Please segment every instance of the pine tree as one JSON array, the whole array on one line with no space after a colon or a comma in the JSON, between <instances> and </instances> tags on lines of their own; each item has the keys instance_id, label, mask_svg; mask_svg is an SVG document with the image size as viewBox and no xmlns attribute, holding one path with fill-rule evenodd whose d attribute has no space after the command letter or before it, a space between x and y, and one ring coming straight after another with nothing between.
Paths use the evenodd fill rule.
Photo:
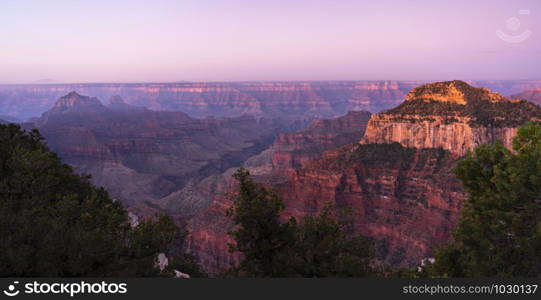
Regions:
<instances>
[{"instance_id":1,"label":"pine tree","mask_svg":"<svg viewBox=\"0 0 541 300\"><path fill-rule=\"evenodd\" d=\"M292 218L284 222L280 220L280 214L285 207L283 201L276 193L265 188L251 179L248 171L240 168L234 176L239 182L239 192L228 214L233 220L237 227L230 233L236 242L231 246L231 250L241 252L244 257L240 265L233 269L235 275L254 277L361 277L375 274L370 267L370 263L373 258L373 246L369 240L361 236L349 236L347 230L347 222L341 221L334 214L331 206L326 206L318 216L306 216L299 222Z\"/></svg>"},{"instance_id":2,"label":"pine tree","mask_svg":"<svg viewBox=\"0 0 541 300\"><path fill-rule=\"evenodd\" d=\"M456 173L470 197L465 201L458 228L454 231L454 242L436 253L436 263L433 267L436 275L455 277L517 277L541 277L541 125L531 123L519 129L516 137L513 141L513 151L509 151L500 143L493 145L483 145L478 147L456 166Z\"/></svg>"},{"instance_id":3,"label":"pine tree","mask_svg":"<svg viewBox=\"0 0 541 300\"><path fill-rule=\"evenodd\" d=\"M283 202L275 193L268 190L253 181L250 177L249 172L241 168L233 176L239 183L239 193L228 213L238 227L230 233L236 244L230 245L231 251L237 251L242 252L244 259L235 270L239 275L259 277L287 277L292 275L288 264L289 252L293 244L293 222L281 223L279 214L284 208Z\"/></svg>"}]
</instances>

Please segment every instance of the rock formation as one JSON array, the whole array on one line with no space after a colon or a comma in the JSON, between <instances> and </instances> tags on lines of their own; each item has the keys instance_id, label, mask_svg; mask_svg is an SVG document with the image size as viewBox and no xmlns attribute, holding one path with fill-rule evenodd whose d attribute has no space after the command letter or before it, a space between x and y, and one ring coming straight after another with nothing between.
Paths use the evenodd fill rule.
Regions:
<instances>
[{"instance_id":1,"label":"rock formation","mask_svg":"<svg viewBox=\"0 0 541 300\"><path fill-rule=\"evenodd\" d=\"M505 146L510 148L512 139L516 133L516 128L526 122L539 120L541 116L541 108L534 104L523 100L511 100L482 88L475 88L462 81L453 81L423 85L411 91L406 97L406 101L397 107L372 116L369 122L365 136L360 143L367 144L376 143L376 144L397 142L406 147L425 148L443 148L458 156L464 155L468 151L481 144L488 144L500 140Z\"/></svg>"}]
</instances>

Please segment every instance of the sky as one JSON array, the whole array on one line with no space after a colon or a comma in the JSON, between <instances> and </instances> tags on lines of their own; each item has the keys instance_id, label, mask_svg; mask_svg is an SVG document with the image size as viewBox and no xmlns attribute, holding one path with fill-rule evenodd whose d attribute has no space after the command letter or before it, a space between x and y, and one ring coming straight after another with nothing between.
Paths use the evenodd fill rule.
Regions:
<instances>
[{"instance_id":1,"label":"sky","mask_svg":"<svg viewBox=\"0 0 541 300\"><path fill-rule=\"evenodd\" d=\"M541 79L541 0L455 0L451 1L413 0L165 0L0 0L0 83L67 82L131 82L333 80L456 80Z\"/></svg>"}]
</instances>

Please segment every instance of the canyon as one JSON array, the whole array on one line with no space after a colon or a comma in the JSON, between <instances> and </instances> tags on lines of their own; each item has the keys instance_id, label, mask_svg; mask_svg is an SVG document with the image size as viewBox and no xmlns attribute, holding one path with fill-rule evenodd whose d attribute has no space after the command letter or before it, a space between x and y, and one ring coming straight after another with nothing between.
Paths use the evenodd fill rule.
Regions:
<instances>
[{"instance_id":1,"label":"canyon","mask_svg":"<svg viewBox=\"0 0 541 300\"><path fill-rule=\"evenodd\" d=\"M456 226L463 200L467 197L453 173L454 166L466 153L481 144L492 144L499 141L509 148L519 126L531 121L540 121L541 108L533 103L518 99L512 100L483 88L476 88L462 81L450 81L423 85L412 90L406 97L405 101L395 108L371 116L364 136L359 143L328 151L324 158L314 161L296 171L290 180L279 187L286 202L286 216L300 217L307 214L317 214L327 202L338 208L354 209L358 214L354 219L354 233L361 233L373 239L376 244L378 258L392 266L415 266L423 259L431 256L433 251L450 240L452 229Z\"/></svg>"},{"instance_id":2,"label":"canyon","mask_svg":"<svg viewBox=\"0 0 541 300\"><path fill-rule=\"evenodd\" d=\"M314 119L336 117L343 115L350 110L364 110L376 113L400 104L411 89L424 83L423 81L322 81L320 82L190 82L156 83L100 83L78 84L40 84L0 85L0 114L24 121L39 116L52 107L58 98L72 91L106 100L117 94L124 99L126 103L155 110L184 112L193 117L216 116L230 117L245 114L260 116L300 119ZM541 80L523 80L521 81L468 81L469 84L485 87L505 95L517 94L524 91L541 88Z\"/></svg>"},{"instance_id":3,"label":"canyon","mask_svg":"<svg viewBox=\"0 0 541 300\"><path fill-rule=\"evenodd\" d=\"M239 261L240 257L239 253L230 253L228 245L233 242L228 233L233 227L231 220L226 215L226 211L232 204L237 187L236 183L232 177L237 168L231 168L222 174L210 176L200 182L166 198L160 204L165 211L177 219L187 219L186 225L189 232L187 248L199 257L200 262L209 273L214 274L220 273ZM271 186L287 182L297 169L308 164L311 160L323 157L325 150L357 142L363 135L370 113L363 111L352 111L341 117L333 119L314 120L307 128L290 133L280 133L270 147L259 154L248 159L242 166L249 170L256 181ZM183 212L190 211L195 203L207 203L207 206L188 218Z\"/></svg>"},{"instance_id":4,"label":"canyon","mask_svg":"<svg viewBox=\"0 0 541 300\"><path fill-rule=\"evenodd\" d=\"M500 139L508 147L518 126L541 117L541 109L534 104L521 100L511 100L482 88L476 88L460 81L422 85L412 91L401 106L381 114L372 115L366 125L358 127L365 131L364 137L353 138L344 145L323 144L313 156L295 155L295 153L311 153L310 135L306 130L278 137L272 147L258 156L249 159L244 165L252 173L255 180L266 185L273 185L287 205L282 218L294 217L300 220L303 216L318 214L328 202L339 210L350 210L354 212L352 234L362 234L374 240L378 260L395 268L416 266L424 259L430 257L435 249L450 241L452 231L457 224L463 201L467 196L453 172L454 167L464 154L478 145L493 143ZM220 189L207 209L202 210L188 221L190 236L189 248L200 257L202 263L210 273L218 273L239 261L239 253L229 253L227 245L233 242L227 234L234 226L225 215L225 210L232 205L236 188L231 176L234 170L230 170L219 177L214 177L210 182ZM393 128L399 128L398 134L393 134Z\"/></svg>"},{"instance_id":5,"label":"canyon","mask_svg":"<svg viewBox=\"0 0 541 300\"><path fill-rule=\"evenodd\" d=\"M119 97L112 98L109 105L103 105L97 98L79 95L75 92L71 92L57 101L54 106L32 122L23 124L24 129L38 128L45 138L48 146L79 173L92 174L92 183L106 188L112 196L122 201L125 205L130 206L140 203L150 203L182 188L191 181L196 181L216 173L220 173L231 167L237 166L249 157L258 153L268 147L277 131L286 131L289 123L262 118L258 120L251 116L242 116L234 118L215 118L195 119L181 112L152 111L148 109L127 104Z\"/></svg>"},{"instance_id":6,"label":"canyon","mask_svg":"<svg viewBox=\"0 0 541 300\"><path fill-rule=\"evenodd\" d=\"M235 190L235 184L230 175L239 167L244 165L257 173L258 179L274 184L287 179L293 171L314 158L321 157L324 150L358 141L362 137L371 113L364 111L352 111L339 118L314 120L307 128L295 130L304 123L293 120L258 118L246 115L235 117L208 117L196 119L182 112L156 111L126 103L123 98L117 95L111 97L106 106L96 97L83 96L75 92L71 92L56 101L52 108L30 122L21 124L27 130L37 128L44 135L47 145L80 174L90 174L93 183L106 189L110 195L122 202L134 216L151 217L158 212L169 213L179 225L188 227L190 233L188 247L199 257L207 270L215 272L232 264L238 256L228 254L228 232L217 233L221 230L229 230L229 219L225 217L225 211L230 202L230 193ZM207 233L214 238L209 244L204 243ZM213 217L212 210L218 210L218 214ZM212 252L215 245L220 251Z\"/></svg>"},{"instance_id":7,"label":"canyon","mask_svg":"<svg viewBox=\"0 0 541 300\"><path fill-rule=\"evenodd\" d=\"M126 103L148 108L157 111L181 111L193 117L219 116L232 117L248 114L258 117L264 117L292 119L316 119L341 116L350 110L361 110L376 111L396 105L410 89L418 85L418 82L396 81L331 81L327 82L196 82L121 84L64 84L20 85L0 85L0 115L9 115L23 120L38 116L52 107L58 98L72 91L76 91L81 94L92 95L100 99L108 99L114 95L118 95L124 99Z\"/></svg>"},{"instance_id":8,"label":"canyon","mask_svg":"<svg viewBox=\"0 0 541 300\"><path fill-rule=\"evenodd\" d=\"M536 92L519 92L535 88L536 82L491 82L496 86L516 95L511 99L462 80L427 84L387 82L268 83L150 84L81 86L95 92L89 94L97 97L83 96L76 92L67 92L52 104L36 105L36 111L48 107L41 115L21 124L26 129L38 128L45 137L47 145L79 173L91 174L93 183L104 188L129 209L130 213L145 218L161 212L171 215L177 224L188 229L186 250L195 254L206 271L215 276L241 259L240 253L230 253L228 244L233 242L228 233L234 226L225 213L235 197L236 184L231 175L241 166L249 170L256 181L276 190L286 203L283 219L318 214L328 202L338 210L353 211L353 222L349 234L363 234L374 241L378 261L394 267L413 267L448 241L457 222L463 201L467 196L452 171L458 160L476 146L500 141L509 148L518 126L541 118L541 107L522 99L535 99ZM51 90L64 93L65 89L39 85L32 99L48 99ZM109 99L105 106L99 99Z\"/></svg>"},{"instance_id":9,"label":"canyon","mask_svg":"<svg viewBox=\"0 0 541 300\"><path fill-rule=\"evenodd\" d=\"M247 169L250 171L252 176L257 177L259 181L263 181L270 184L276 184L290 177L296 169L303 167L312 160L321 156L325 150L341 146L357 141L363 137L371 114L366 111L351 111L341 117L330 119L314 120L307 128L291 133L279 133L271 146L260 154L249 158L243 165Z\"/></svg>"}]
</instances>

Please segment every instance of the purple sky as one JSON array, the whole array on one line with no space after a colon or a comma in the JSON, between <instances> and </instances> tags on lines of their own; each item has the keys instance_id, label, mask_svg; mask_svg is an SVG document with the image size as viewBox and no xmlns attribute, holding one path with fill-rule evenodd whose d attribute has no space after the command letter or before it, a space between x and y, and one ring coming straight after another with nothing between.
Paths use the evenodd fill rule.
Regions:
<instances>
[{"instance_id":1,"label":"purple sky","mask_svg":"<svg viewBox=\"0 0 541 300\"><path fill-rule=\"evenodd\" d=\"M386 79L411 80L478 79L541 79L541 1L537 0L476 0L435 1L431 0L288 0L189 0L153 1L123 0L2 0L0 6L0 83L27 83L49 78L64 82L214 81L301 80L375 80ZM496 35L498 29L513 39L530 29L531 36L520 43L508 43ZM520 9L529 9L529 14L519 14Z\"/></svg>"}]
</instances>

